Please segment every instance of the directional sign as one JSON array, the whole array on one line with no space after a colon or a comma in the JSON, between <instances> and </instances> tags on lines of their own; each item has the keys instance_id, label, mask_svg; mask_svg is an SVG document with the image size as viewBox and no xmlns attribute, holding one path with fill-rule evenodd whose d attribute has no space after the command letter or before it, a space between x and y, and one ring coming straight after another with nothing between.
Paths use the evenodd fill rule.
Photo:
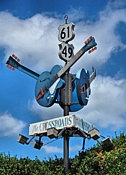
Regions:
<instances>
[{"instance_id":1,"label":"directional sign","mask_svg":"<svg viewBox=\"0 0 126 175\"><path fill-rule=\"evenodd\" d=\"M61 117L48 120L44 121L31 124L30 123L29 131L29 135L33 136L35 134L43 134L47 133L47 130L51 128L57 128L55 129L60 130L64 128L77 128L83 131L88 133L88 132L94 128L95 127L91 124L87 122L82 119L81 119L74 115L67 115L69 116L65 116Z\"/></svg>"},{"instance_id":2,"label":"directional sign","mask_svg":"<svg viewBox=\"0 0 126 175\"><path fill-rule=\"evenodd\" d=\"M59 30L59 34L58 37L59 41L63 42L67 42L72 40L74 38L75 34L73 33L74 29L74 26L76 26L72 23L66 23L68 24L60 25L58 29Z\"/></svg>"},{"instance_id":3,"label":"directional sign","mask_svg":"<svg viewBox=\"0 0 126 175\"><path fill-rule=\"evenodd\" d=\"M64 43L59 44L59 56L62 60L67 61L68 61L73 57L74 53L73 54L74 46L71 44L66 43L62 42Z\"/></svg>"}]
</instances>

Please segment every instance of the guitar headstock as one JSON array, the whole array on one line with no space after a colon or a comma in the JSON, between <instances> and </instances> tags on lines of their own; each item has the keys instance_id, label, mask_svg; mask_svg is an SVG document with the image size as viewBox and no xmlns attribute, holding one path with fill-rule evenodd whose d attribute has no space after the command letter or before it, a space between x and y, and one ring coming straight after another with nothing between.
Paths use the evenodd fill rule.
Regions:
<instances>
[{"instance_id":1,"label":"guitar headstock","mask_svg":"<svg viewBox=\"0 0 126 175\"><path fill-rule=\"evenodd\" d=\"M18 63L20 60L18 57L13 54L8 58L8 59L6 63L8 68L12 69L10 70L15 70L15 68L18 68L19 63Z\"/></svg>"},{"instance_id":2,"label":"guitar headstock","mask_svg":"<svg viewBox=\"0 0 126 175\"><path fill-rule=\"evenodd\" d=\"M95 42L95 38L91 36L84 42L85 44L84 49L86 53L87 50L89 54L90 53L96 50L97 48L98 47L94 47L98 44Z\"/></svg>"}]
</instances>

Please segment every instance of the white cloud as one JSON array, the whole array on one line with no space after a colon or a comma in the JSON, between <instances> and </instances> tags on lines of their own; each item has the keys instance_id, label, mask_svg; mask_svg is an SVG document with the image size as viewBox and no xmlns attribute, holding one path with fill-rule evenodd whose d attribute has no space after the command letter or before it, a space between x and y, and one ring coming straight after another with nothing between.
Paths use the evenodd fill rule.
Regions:
<instances>
[{"instance_id":1,"label":"white cloud","mask_svg":"<svg viewBox=\"0 0 126 175\"><path fill-rule=\"evenodd\" d=\"M114 0L116 1L110 0L108 3L107 7L110 8L115 9L126 8L126 1L124 0L120 0L122 1L118 0Z\"/></svg>"},{"instance_id":2,"label":"white cloud","mask_svg":"<svg viewBox=\"0 0 126 175\"><path fill-rule=\"evenodd\" d=\"M15 118L10 114L8 113L4 113L6 114L0 115L0 137L5 136L13 136L19 134L23 128L24 128L26 124L22 121Z\"/></svg>"},{"instance_id":3,"label":"white cloud","mask_svg":"<svg viewBox=\"0 0 126 175\"><path fill-rule=\"evenodd\" d=\"M62 154L63 152L63 148L58 146L44 146L43 148L45 149L46 153L58 153ZM74 152L77 151L78 153L78 150L81 150L82 146L78 145L73 145L75 146L70 146L70 152Z\"/></svg>"},{"instance_id":4,"label":"white cloud","mask_svg":"<svg viewBox=\"0 0 126 175\"><path fill-rule=\"evenodd\" d=\"M117 80L113 78L109 77L106 77L98 76L95 81L91 84L92 93L90 97L88 105L82 110L75 115L77 115L83 118L83 119L91 122L97 126L105 128L110 128L113 130L121 128L126 126L126 108L125 104L126 94L126 79Z\"/></svg>"},{"instance_id":5,"label":"white cloud","mask_svg":"<svg viewBox=\"0 0 126 175\"><path fill-rule=\"evenodd\" d=\"M58 47L58 41L57 37L58 27L58 20L51 18L49 18L43 15L37 14L34 16L28 19L23 20L13 16L9 13L5 12L0 12L0 38L1 38L0 42L0 46L5 48L6 53L5 57L7 58L7 56L13 53L17 54L22 60L22 61L30 66L33 66L39 70L43 70L41 69L49 64L46 63L50 63L49 67L50 66L55 62L56 58L58 55L57 51Z\"/></svg>"},{"instance_id":6,"label":"white cloud","mask_svg":"<svg viewBox=\"0 0 126 175\"><path fill-rule=\"evenodd\" d=\"M99 18L96 22L82 22L78 24L77 25L76 38L74 42L75 44L76 51L80 48L82 44L82 40L79 38L86 38L91 35L93 35L95 38L98 45L96 46L98 47L97 51L96 51L89 56L84 56L78 63L81 65L87 66L88 67L92 65L96 66L100 66L106 62L110 59L111 55L116 52L120 50L126 50L126 44L122 43L120 35L115 32L116 29L120 22L122 22L126 23L126 9L116 9L112 10L111 8L108 8L106 9L100 13Z\"/></svg>"},{"instance_id":7,"label":"white cloud","mask_svg":"<svg viewBox=\"0 0 126 175\"><path fill-rule=\"evenodd\" d=\"M38 104L35 100L31 100L33 101L29 101L28 104L28 110L32 112L34 115L39 117L41 121L42 120L47 120L52 118L61 117L63 114L62 115L63 111L59 106L58 104L54 104L52 107L48 107L47 109L47 107L43 107Z\"/></svg>"},{"instance_id":8,"label":"white cloud","mask_svg":"<svg viewBox=\"0 0 126 175\"><path fill-rule=\"evenodd\" d=\"M70 146L70 152L75 152L76 151L77 152L82 149L82 145L73 145L75 146Z\"/></svg>"},{"instance_id":9,"label":"white cloud","mask_svg":"<svg viewBox=\"0 0 126 175\"><path fill-rule=\"evenodd\" d=\"M44 148L46 153L61 153L61 155L63 151L61 147L55 146L46 146L42 147Z\"/></svg>"}]
</instances>

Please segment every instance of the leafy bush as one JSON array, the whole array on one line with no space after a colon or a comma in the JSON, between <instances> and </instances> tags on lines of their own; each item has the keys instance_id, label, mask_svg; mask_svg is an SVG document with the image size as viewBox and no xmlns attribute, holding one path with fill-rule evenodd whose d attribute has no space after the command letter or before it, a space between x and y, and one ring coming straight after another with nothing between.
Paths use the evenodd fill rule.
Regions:
<instances>
[{"instance_id":1,"label":"leafy bush","mask_svg":"<svg viewBox=\"0 0 126 175\"><path fill-rule=\"evenodd\" d=\"M79 156L75 156L75 158L70 160L70 169L67 175L126 175L126 137L124 133L121 133L120 136L115 136L117 137L112 139L114 145L112 150L107 152L108 151L103 151L101 146L100 144L85 152L81 152L80 151ZM0 154L0 175L65 175L65 173L63 165L63 160L56 157L55 156L55 160L52 160L50 157L48 161L43 161L41 162L36 156L36 160L31 160L27 157L28 158L22 158L18 159L15 155L15 157L10 157L10 155Z\"/></svg>"}]
</instances>

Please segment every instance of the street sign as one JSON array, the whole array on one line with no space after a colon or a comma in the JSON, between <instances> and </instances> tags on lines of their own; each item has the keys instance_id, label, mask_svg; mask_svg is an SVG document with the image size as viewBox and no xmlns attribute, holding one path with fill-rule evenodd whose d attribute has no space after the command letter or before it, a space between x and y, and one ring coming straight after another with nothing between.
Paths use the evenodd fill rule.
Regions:
<instances>
[{"instance_id":1,"label":"street sign","mask_svg":"<svg viewBox=\"0 0 126 175\"><path fill-rule=\"evenodd\" d=\"M73 54L74 46L72 44L68 44L63 42L64 43L59 44L59 57L63 60L67 62L67 61L71 61L69 60L73 57L74 53Z\"/></svg>"},{"instance_id":2,"label":"street sign","mask_svg":"<svg viewBox=\"0 0 126 175\"><path fill-rule=\"evenodd\" d=\"M74 38L75 34L73 33L74 29L74 26L76 26L72 23L66 23L68 24L61 25L58 27L59 33L58 37L59 41L63 42L67 42L72 40Z\"/></svg>"},{"instance_id":3,"label":"street sign","mask_svg":"<svg viewBox=\"0 0 126 175\"><path fill-rule=\"evenodd\" d=\"M83 120L84 119L81 119L74 115L67 115L69 116L65 116L61 117L48 120L44 121L31 124L30 123L29 130L29 135L32 136L35 134L47 134L48 129L54 128L58 130L59 131L64 128L70 128L68 129L72 128L70 129L75 128L77 128L87 133L94 128L96 128L93 125L88 122Z\"/></svg>"}]
</instances>

